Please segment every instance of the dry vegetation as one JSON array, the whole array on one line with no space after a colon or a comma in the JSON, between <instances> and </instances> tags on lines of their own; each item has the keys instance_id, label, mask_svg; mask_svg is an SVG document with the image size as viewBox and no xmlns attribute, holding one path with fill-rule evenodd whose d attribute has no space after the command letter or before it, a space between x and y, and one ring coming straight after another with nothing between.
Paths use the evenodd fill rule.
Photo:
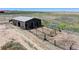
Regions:
<instances>
[{"instance_id":1,"label":"dry vegetation","mask_svg":"<svg viewBox=\"0 0 79 59\"><path fill-rule=\"evenodd\" d=\"M10 41L11 42L7 42L3 47L2 45L1 50L26 50L26 48L19 43L18 42Z\"/></svg>"}]
</instances>

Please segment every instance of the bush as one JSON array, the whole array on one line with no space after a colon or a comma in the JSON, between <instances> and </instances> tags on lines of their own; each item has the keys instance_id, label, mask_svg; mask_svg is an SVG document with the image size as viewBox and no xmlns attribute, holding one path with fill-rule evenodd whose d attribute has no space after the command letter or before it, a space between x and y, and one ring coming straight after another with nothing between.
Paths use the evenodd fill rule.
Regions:
<instances>
[{"instance_id":1,"label":"bush","mask_svg":"<svg viewBox=\"0 0 79 59\"><path fill-rule=\"evenodd\" d=\"M56 24L58 23L53 23L49 25L48 28L55 29L55 30L59 30L61 33L61 30L64 30L66 28L67 24L66 23L62 23Z\"/></svg>"},{"instance_id":2,"label":"bush","mask_svg":"<svg viewBox=\"0 0 79 59\"><path fill-rule=\"evenodd\" d=\"M26 48L21 45L21 44L17 42L11 42L13 41L6 43L5 45L1 47L1 50L26 50Z\"/></svg>"},{"instance_id":3,"label":"bush","mask_svg":"<svg viewBox=\"0 0 79 59\"><path fill-rule=\"evenodd\" d=\"M64 30L66 26L66 23L60 23L59 25L58 23L58 27L60 30Z\"/></svg>"}]
</instances>

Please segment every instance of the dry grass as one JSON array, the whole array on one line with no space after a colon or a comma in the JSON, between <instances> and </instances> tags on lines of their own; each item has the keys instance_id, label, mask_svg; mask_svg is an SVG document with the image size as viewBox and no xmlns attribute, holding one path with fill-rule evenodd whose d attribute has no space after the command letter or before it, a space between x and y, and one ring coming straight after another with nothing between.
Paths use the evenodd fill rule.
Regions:
<instances>
[{"instance_id":1,"label":"dry grass","mask_svg":"<svg viewBox=\"0 0 79 59\"><path fill-rule=\"evenodd\" d=\"M9 41L11 42L7 42L3 47L2 45L1 50L26 50L26 48L19 43L17 42Z\"/></svg>"},{"instance_id":2,"label":"dry grass","mask_svg":"<svg viewBox=\"0 0 79 59\"><path fill-rule=\"evenodd\" d=\"M75 41L71 40L67 39L69 40L63 40L65 39L56 41L56 45L62 48L67 50L71 50L73 45L73 44L77 43Z\"/></svg>"}]
</instances>

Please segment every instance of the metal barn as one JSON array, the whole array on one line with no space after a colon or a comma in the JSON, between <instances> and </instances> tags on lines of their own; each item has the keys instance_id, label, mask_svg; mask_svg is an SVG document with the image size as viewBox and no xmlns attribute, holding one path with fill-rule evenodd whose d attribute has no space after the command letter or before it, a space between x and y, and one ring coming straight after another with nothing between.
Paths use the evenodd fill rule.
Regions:
<instances>
[{"instance_id":1,"label":"metal barn","mask_svg":"<svg viewBox=\"0 0 79 59\"><path fill-rule=\"evenodd\" d=\"M19 16L19 17L12 18L12 19L8 21L13 23L11 24L13 24L20 27L24 29L31 29L39 27L41 27L41 19L30 17Z\"/></svg>"}]
</instances>

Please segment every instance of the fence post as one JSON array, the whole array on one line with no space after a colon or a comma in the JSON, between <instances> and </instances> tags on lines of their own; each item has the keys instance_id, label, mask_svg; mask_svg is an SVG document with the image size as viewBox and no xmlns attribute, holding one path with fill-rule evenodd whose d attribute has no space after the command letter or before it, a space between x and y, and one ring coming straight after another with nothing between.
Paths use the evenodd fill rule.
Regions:
<instances>
[{"instance_id":1,"label":"fence post","mask_svg":"<svg viewBox=\"0 0 79 59\"><path fill-rule=\"evenodd\" d=\"M70 47L70 50L72 50L72 47L74 43L72 43Z\"/></svg>"},{"instance_id":2,"label":"fence post","mask_svg":"<svg viewBox=\"0 0 79 59\"><path fill-rule=\"evenodd\" d=\"M56 47L56 40L54 40L54 44Z\"/></svg>"},{"instance_id":3,"label":"fence post","mask_svg":"<svg viewBox=\"0 0 79 59\"><path fill-rule=\"evenodd\" d=\"M44 35L44 40L46 41L47 40L46 35L45 33Z\"/></svg>"}]
</instances>

